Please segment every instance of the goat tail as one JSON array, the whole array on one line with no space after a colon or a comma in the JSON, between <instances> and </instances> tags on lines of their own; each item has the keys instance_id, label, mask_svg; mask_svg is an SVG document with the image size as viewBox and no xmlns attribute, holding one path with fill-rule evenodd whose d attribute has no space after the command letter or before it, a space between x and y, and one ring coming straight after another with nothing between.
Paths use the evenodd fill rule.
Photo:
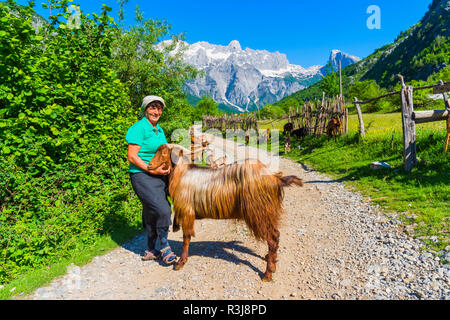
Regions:
<instances>
[{"instance_id":1,"label":"goat tail","mask_svg":"<svg viewBox=\"0 0 450 320\"><path fill-rule=\"evenodd\" d=\"M280 179L283 187L285 187L289 186L293 184L300 186L303 186L303 180L297 177L298 176L280 176Z\"/></svg>"}]
</instances>

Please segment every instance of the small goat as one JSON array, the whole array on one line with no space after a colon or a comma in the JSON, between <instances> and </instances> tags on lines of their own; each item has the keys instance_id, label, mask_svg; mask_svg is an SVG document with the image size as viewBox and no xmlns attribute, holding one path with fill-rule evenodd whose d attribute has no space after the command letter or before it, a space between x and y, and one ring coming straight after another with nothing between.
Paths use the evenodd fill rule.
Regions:
<instances>
[{"instance_id":1,"label":"small goat","mask_svg":"<svg viewBox=\"0 0 450 320\"><path fill-rule=\"evenodd\" d=\"M173 168L169 177L169 193L173 201L174 210L173 227L174 232L178 231L181 225L183 232L183 249L180 257L175 266L175 270L181 269L188 260L188 251L191 237L195 236L194 227L194 219L231 219L244 220L250 231L256 239L267 241L269 250L266 256L267 267L262 281L272 281L272 273L276 271L276 262L279 239L278 227L282 210L282 202L284 194L283 188L292 184L303 186L302 180L295 176L287 176L283 177L281 173L271 173L267 167L259 161L248 160L233 163L217 169L202 167L188 163L189 159L184 153L188 151L177 145L161 145L149 165L150 170L163 166L169 166Z\"/></svg>"},{"instance_id":2,"label":"small goat","mask_svg":"<svg viewBox=\"0 0 450 320\"><path fill-rule=\"evenodd\" d=\"M293 128L293 124L289 122L285 124L283 128L283 135L290 134L292 132Z\"/></svg>"},{"instance_id":3,"label":"small goat","mask_svg":"<svg viewBox=\"0 0 450 320\"><path fill-rule=\"evenodd\" d=\"M262 133L258 140L260 144L265 142L270 141L271 137L271 132L269 128L263 132Z\"/></svg>"},{"instance_id":4,"label":"small goat","mask_svg":"<svg viewBox=\"0 0 450 320\"><path fill-rule=\"evenodd\" d=\"M224 156L219 158L213 161L211 165L210 166L210 167L215 169L216 168L220 168L222 166L226 165L227 161L227 159L226 155Z\"/></svg>"},{"instance_id":5,"label":"small goat","mask_svg":"<svg viewBox=\"0 0 450 320\"><path fill-rule=\"evenodd\" d=\"M285 153L289 153L291 150L291 142L290 135L287 135L285 138Z\"/></svg>"},{"instance_id":6,"label":"small goat","mask_svg":"<svg viewBox=\"0 0 450 320\"><path fill-rule=\"evenodd\" d=\"M296 137L298 139L302 139L306 136L307 132L307 131L306 127L302 127L298 129L292 131L292 135Z\"/></svg>"},{"instance_id":7,"label":"small goat","mask_svg":"<svg viewBox=\"0 0 450 320\"><path fill-rule=\"evenodd\" d=\"M247 130L245 134L245 145L248 145L249 144L250 136L250 132Z\"/></svg>"},{"instance_id":8,"label":"small goat","mask_svg":"<svg viewBox=\"0 0 450 320\"><path fill-rule=\"evenodd\" d=\"M203 156L205 151L205 147L206 149L210 143L211 142L207 141L204 135L202 135L201 139L194 137L194 135L191 135L191 146L190 144L191 152L191 162L198 161L200 162L203 161Z\"/></svg>"},{"instance_id":9,"label":"small goat","mask_svg":"<svg viewBox=\"0 0 450 320\"><path fill-rule=\"evenodd\" d=\"M334 118L334 116L328 123L326 129L327 134L329 138L329 139L333 137L336 142L336 138L340 133L340 126L341 124L338 118Z\"/></svg>"}]
</instances>

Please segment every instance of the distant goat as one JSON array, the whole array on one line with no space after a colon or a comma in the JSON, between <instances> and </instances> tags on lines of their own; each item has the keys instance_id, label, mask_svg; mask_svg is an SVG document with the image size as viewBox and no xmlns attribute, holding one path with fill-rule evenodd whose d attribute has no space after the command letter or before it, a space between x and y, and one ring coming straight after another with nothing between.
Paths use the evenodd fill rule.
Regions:
<instances>
[{"instance_id":1,"label":"distant goat","mask_svg":"<svg viewBox=\"0 0 450 320\"><path fill-rule=\"evenodd\" d=\"M194 227L194 219L229 219L244 220L255 239L267 241L269 250L266 256L267 266L264 274L263 281L272 281L272 274L276 269L276 260L280 234L278 230L284 193L283 188L292 184L303 186L302 180L295 176L282 176L282 173L271 173L267 167L259 161L249 160L233 163L217 169L202 167L189 163L189 158L184 153L189 151L177 145L162 145L158 149L154 157L149 164L149 168L153 169L163 165L172 167L169 179L169 193L173 201L174 210L173 227L174 232L178 231L181 225L183 232L183 248L180 258L175 266L175 270L181 269L188 260L188 251L191 237L195 236Z\"/></svg>"},{"instance_id":2,"label":"distant goat","mask_svg":"<svg viewBox=\"0 0 450 320\"><path fill-rule=\"evenodd\" d=\"M209 166L212 168L219 168L225 165L226 165L227 161L227 159L226 155L224 156L219 158L213 161L211 165Z\"/></svg>"},{"instance_id":3,"label":"distant goat","mask_svg":"<svg viewBox=\"0 0 450 320\"><path fill-rule=\"evenodd\" d=\"M290 134L292 132L293 128L293 124L289 122L285 124L283 128L283 135Z\"/></svg>"},{"instance_id":4,"label":"distant goat","mask_svg":"<svg viewBox=\"0 0 450 320\"><path fill-rule=\"evenodd\" d=\"M205 136L203 134L200 139L194 136L195 135L191 135L191 143L190 147L191 151L191 160L192 162L197 161L202 162L205 149L210 143L210 142L206 140ZM193 131L191 130L192 133L193 134Z\"/></svg>"},{"instance_id":5,"label":"distant goat","mask_svg":"<svg viewBox=\"0 0 450 320\"><path fill-rule=\"evenodd\" d=\"M336 138L340 133L340 126L341 124L339 119L333 117L328 123L326 129L327 134L329 138L334 138L336 142Z\"/></svg>"},{"instance_id":6,"label":"distant goat","mask_svg":"<svg viewBox=\"0 0 450 320\"><path fill-rule=\"evenodd\" d=\"M285 138L285 153L289 153L291 149L291 144L290 135L287 135Z\"/></svg>"},{"instance_id":7,"label":"distant goat","mask_svg":"<svg viewBox=\"0 0 450 320\"><path fill-rule=\"evenodd\" d=\"M295 135L297 139L302 139L306 136L307 132L307 131L306 127L302 127L298 129L292 131L292 134L294 137Z\"/></svg>"},{"instance_id":8,"label":"distant goat","mask_svg":"<svg viewBox=\"0 0 450 320\"><path fill-rule=\"evenodd\" d=\"M248 129L245 133L245 144L247 145L249 144L250 136L250 132Z\"/></svg>"},{"instance_id":9,"label":"distant goat","mask_svg":"<svg viewBox=\"0 0 450 320\"><path fill-rule=\"evenodd\" d=\"M262 133L260 139L259 137L259 142L262 143L263 143L270 140L271 138L271 132L269 128Z\"/></svg>"}]
</instances>

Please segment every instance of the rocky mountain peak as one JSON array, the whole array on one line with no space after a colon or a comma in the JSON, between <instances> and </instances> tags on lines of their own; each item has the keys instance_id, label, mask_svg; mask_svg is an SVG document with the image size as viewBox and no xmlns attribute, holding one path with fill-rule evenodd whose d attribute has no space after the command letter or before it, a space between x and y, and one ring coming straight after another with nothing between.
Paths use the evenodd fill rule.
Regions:
<instances>
[{"instance_id":1,"label":"rocky mountain peak","mask_svg":"<svg viewBox=\"0 0 450 320\"><path fill-rule=\"evenodd\" d=\"M339 61L341 61L341 68L345 68L347 66L355 63L361 60L359 57L353 56L344 52L340 51L342 50L333 49L330 54L330 56L327 64L330 63L332 67L333 71L337 71L339 68ZM326 74L327 70L327 66L323 66L321 70L322 74Z\"/></svg>"},{"instance_id":2,"label":"rocky mountain peak","mask_svg":"<svg viewBox=\"0 0 450 320\"><path fill-rule=\"evenodd\" d=\"M308 68L292 64L288 60L285 54L278 52L270 52L266 50L255 50L247 47L244 51L238 40L232 40L227 46L211 44L204 41L191 44L185 43L188 49L183 52L184 62L204 72L204 77L188 81L184 85L185 92L194 97L200 98L207 94L218 103L240 112L253 110L275 102L320 80L323 74L321 70L322 66L312 66ZM333 50L330 60L349 58L343 62L343 66L353 63L355 58L338 50Z\"/></svg>"},{"instance_id":3,"label":"rocky mountain peak","mask_svg":"<svg viewBox=\"0 0 450 320\"><path fill-rule=\"evenodd\" d=\"M228 45L228 47L232 49L241 51L242 49L240 44L238 40L235 40L231 41Z\"/></svg>"}]
</instances>

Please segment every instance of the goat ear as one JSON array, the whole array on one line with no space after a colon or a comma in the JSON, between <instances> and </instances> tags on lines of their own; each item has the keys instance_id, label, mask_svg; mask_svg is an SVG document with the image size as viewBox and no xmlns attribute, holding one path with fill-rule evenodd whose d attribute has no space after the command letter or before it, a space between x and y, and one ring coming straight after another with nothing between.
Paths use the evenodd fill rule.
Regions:
<instances>
[{"instance_id":1,"label":"goat ear","mask_svg":"<svg viewBox=\"0 0 450 320\"><path fill-rule=\"evenodd\" d=\"M176 144L168 144L169 147L171 151L171 159L172 163L177 164L180 160L184 162L185 163L190 163L190 161L191 151L180 145Z\"/></svg>"}]
</instances>

